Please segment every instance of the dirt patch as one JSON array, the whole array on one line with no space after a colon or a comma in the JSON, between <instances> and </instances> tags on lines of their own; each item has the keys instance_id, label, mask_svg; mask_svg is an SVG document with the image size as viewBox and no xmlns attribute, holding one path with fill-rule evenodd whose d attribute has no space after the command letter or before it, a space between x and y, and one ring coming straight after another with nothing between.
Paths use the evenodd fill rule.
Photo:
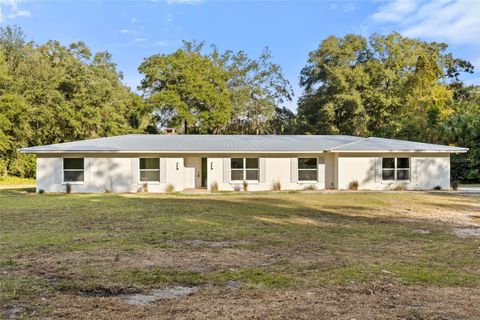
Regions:
<instances>
[{"instance_id":1,"label":"dirt patch","mask_svg":"<svg viewBox=\"0 0 480 320\"><path fill-rule=\"evenodd\" d=\"M225 287L231 289L237 289L244 285L244 282L237 280L230 280L226 282L225 283Z\"/></svg>"},{"instance_id":2,"label":"dirt patch","mask_svg":"<svg viewBox=\"0 0 480 320\"><path fill-rule=\"evenodd\" d=\"M150 303L139 305L126 304L122 298L116 297L101 298L97 297L84 297L72 295L56 295L48 303L53 312L49 318L54 319L66 318L87 319L173 319L315 319L464 319L468 320L479 319L480 289L468 288L427 288L419 286L407 286L399 284L376 283L363 285L352 284L345 286L330 286L308 290L278 290L248 289L228 290L224 287L205 288L195 293L181 298L165 299L160 303Z\"/></svg>"},{"instance_id":3,"label":"dirt patch","mask_svg":"<svg viewBox=\"0 0 480 320\"><path fill-rule=\"evenodd\" d=\"M480 228L456 228L452 230L452 233L456 236L460 238L467 238L471 237L480 238Z\"/></svg>"},{"instance_id":4,"label":"dirt patch","mask_svg":"<svg viewBox=\"0 0 480 320\"><path fill-rule=\"evenodd\" d=\"M412 231L414 232L413 233L425 235L428 234L432 233L431 232L430 230L422 229L416 229Z\"/></svg>"},{"instance_id":5,"label":"dirt patch","mask_svg":"<svg viewBox=\"0 0 480 320\"><path fill-rule=\"evenodd\" d=\"M106 287L101 286L86 290L81 290L79 291L81 295L88 296L95 296L102 297L115 296L129 294L137 293L141 292L141 289L133 287L129 287L125 288L121 287Z\"/></svg>"},{"instance_id":6,"label":"dirt patch","mask_svg":"<svg viewBox=\"0 0 480 320\"><path fill-rule=\"evenodd\" d=\"M161 289L156 289L152 290L147 294L134 294L126 296L124 298L125 303L135 305L142 305L151 303L159 300L168 299L175 299L184 297L192 294L197 291L198 288L192 287L174 286L176 287Z\"/></svg>"},{"instance_id":7,"label":"dirt patch","mask_svg":"<svg viewBox=\"0 0 480 320\"><path fill-rule=\"evenodd\" d=\"M23 305L13 304L9 306L8 306L5 311L4 314L5 319L9 320L12 319L16 319L25 311L25 307Z\"/></svg>"},{"instance_id":8,"label":"dirt patch","mask_svg":"<svg viewBox=\"0 0 480 320\"><path fill-rule=\"evenodd\" d=\"M246 241L206 241L199 239L195 239L193 240L185 240L173 241L169 241L166 243L171 244L177 246L187 246L196 247L225 248L241 246L247 245L251 243L252 242Z\"/></svg>"}]
</instances>

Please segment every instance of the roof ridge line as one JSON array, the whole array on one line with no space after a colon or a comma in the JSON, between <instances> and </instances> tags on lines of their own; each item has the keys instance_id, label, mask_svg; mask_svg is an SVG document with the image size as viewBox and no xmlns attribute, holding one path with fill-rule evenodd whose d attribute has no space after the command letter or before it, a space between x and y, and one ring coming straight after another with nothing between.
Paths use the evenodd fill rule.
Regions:
<instances>
[{"instance_id":1,"label":"roof ridge line","mask_svg":"<svg viewBox=\"0 0 480 320\"><path fill-rule=\"evenodd\" d=\"M359 140L351 142L338 146L328 149L329 150L335 150L335 149L350 145L361 142L371 139L372 137L365 138L361 137L358 137L362 140Z\"/></svg>"}]
</instances>

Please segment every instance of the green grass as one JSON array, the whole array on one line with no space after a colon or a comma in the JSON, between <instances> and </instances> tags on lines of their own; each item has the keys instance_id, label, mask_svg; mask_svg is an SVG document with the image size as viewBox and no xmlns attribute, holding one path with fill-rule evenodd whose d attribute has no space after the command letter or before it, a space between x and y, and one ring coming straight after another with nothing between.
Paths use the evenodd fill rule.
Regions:
<instances>
[{"instance_id":1,"label":"green grass","mask_svg":"<svg viewBox=\"0 0 480 320\"><path fill-rule=\"evenodd\" d=\"M0 176L0 186L20 185L32 185L36 184L35 179L27 178L21 178L13 176Z\"/></svg>"},{"instance_id":2,"label":"green grass","mask_svg":"<svg viewBox=\"0 0 480 320\"><path fill-rule=\"evenodd\" d=\"M239 193L191 196L173 195L57 195L25 193L21 190L0 190L1 249L0 280L3 307L14 301L37 307L40 297L62 294L82 295L107 293L111 294L177 285L222 287L226 281L238 280L246 290L306 290L348 285L352 283L365 284L381 281L398 285L434 287L459 287L480 288L480 258L478 254L479 238L458 238L451 234L452 224L432 220L431 212L441 215L471 210L480 204L479 198L448 194L406 193L349 193L329 194L289 192L249 194L245 195ZM415 232L420 229L429 229L428 235Z\"/></svg>"}]
</instances>

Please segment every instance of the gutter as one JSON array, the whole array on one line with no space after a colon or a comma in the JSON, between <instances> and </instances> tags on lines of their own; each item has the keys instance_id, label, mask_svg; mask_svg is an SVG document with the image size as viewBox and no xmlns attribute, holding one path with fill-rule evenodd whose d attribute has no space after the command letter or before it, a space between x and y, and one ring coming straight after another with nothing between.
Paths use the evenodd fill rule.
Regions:
<instances>
[{"instance_id":1,"label":"gutter","mask_svg":"<svg viewBox=\"0 0 480 320\"><path fill-rule=\"evenodd\" d=\"M19 152L23 154L63 154L67 153L88 154L92 154L96 153L103 154L143 154L147 153L154 154L277 154L281 153L286 154L308 154L331 153L456 153L454 154L465 153L470 149L466 148L461 148L454 150L374 150L340 150L332 149L313 151L284 151L286 150L268 151L232 150L216 151L201 150L195 151L182 151L178 150L174 151L166 151L143 150L133 151L111 150L30 150L26 149L18 149Z\"/></svg>"}]
</instances>

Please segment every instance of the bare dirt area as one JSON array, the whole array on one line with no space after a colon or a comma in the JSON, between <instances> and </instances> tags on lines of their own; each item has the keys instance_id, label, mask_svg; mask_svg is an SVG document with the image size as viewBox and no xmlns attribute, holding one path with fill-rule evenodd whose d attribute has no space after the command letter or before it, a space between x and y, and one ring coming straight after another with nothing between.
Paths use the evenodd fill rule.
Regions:
<instances>
[{"instance_id":1,"label":"bare dirt area","mask_svg":"<svg viewBox=\"0 0 480 320\"><path fill-rule=\"evenodd\" d=\"M480 244L479 197L447 193L313 193L279 193L252 195L187 196L45 195L0 191L1 208L0 315L8 319L289 319L480 319Z\"/></svg>"},{"instance_id":2,"label":"bare dirt area","mask_svg":"<svg viewBox=\"0 0 480 320\"><path fill-rule=\"evenodd\" d=\"M113 313L116 319L229 319L368 319L478 319L478 306L480 302L480 290L476 289L428 288L376 283L367 285L328 286L324 288L309 291L301 290L290 291L212 288L201 289L195 292L176 299L160 299L148 304L136 305L125 303L124 297L85 297L70 295L63 295L52 297L51 301L46 302L54 310L50 317L56 319L74 317L80 319L111 319Z\"/></svg>"}]
</instances>

